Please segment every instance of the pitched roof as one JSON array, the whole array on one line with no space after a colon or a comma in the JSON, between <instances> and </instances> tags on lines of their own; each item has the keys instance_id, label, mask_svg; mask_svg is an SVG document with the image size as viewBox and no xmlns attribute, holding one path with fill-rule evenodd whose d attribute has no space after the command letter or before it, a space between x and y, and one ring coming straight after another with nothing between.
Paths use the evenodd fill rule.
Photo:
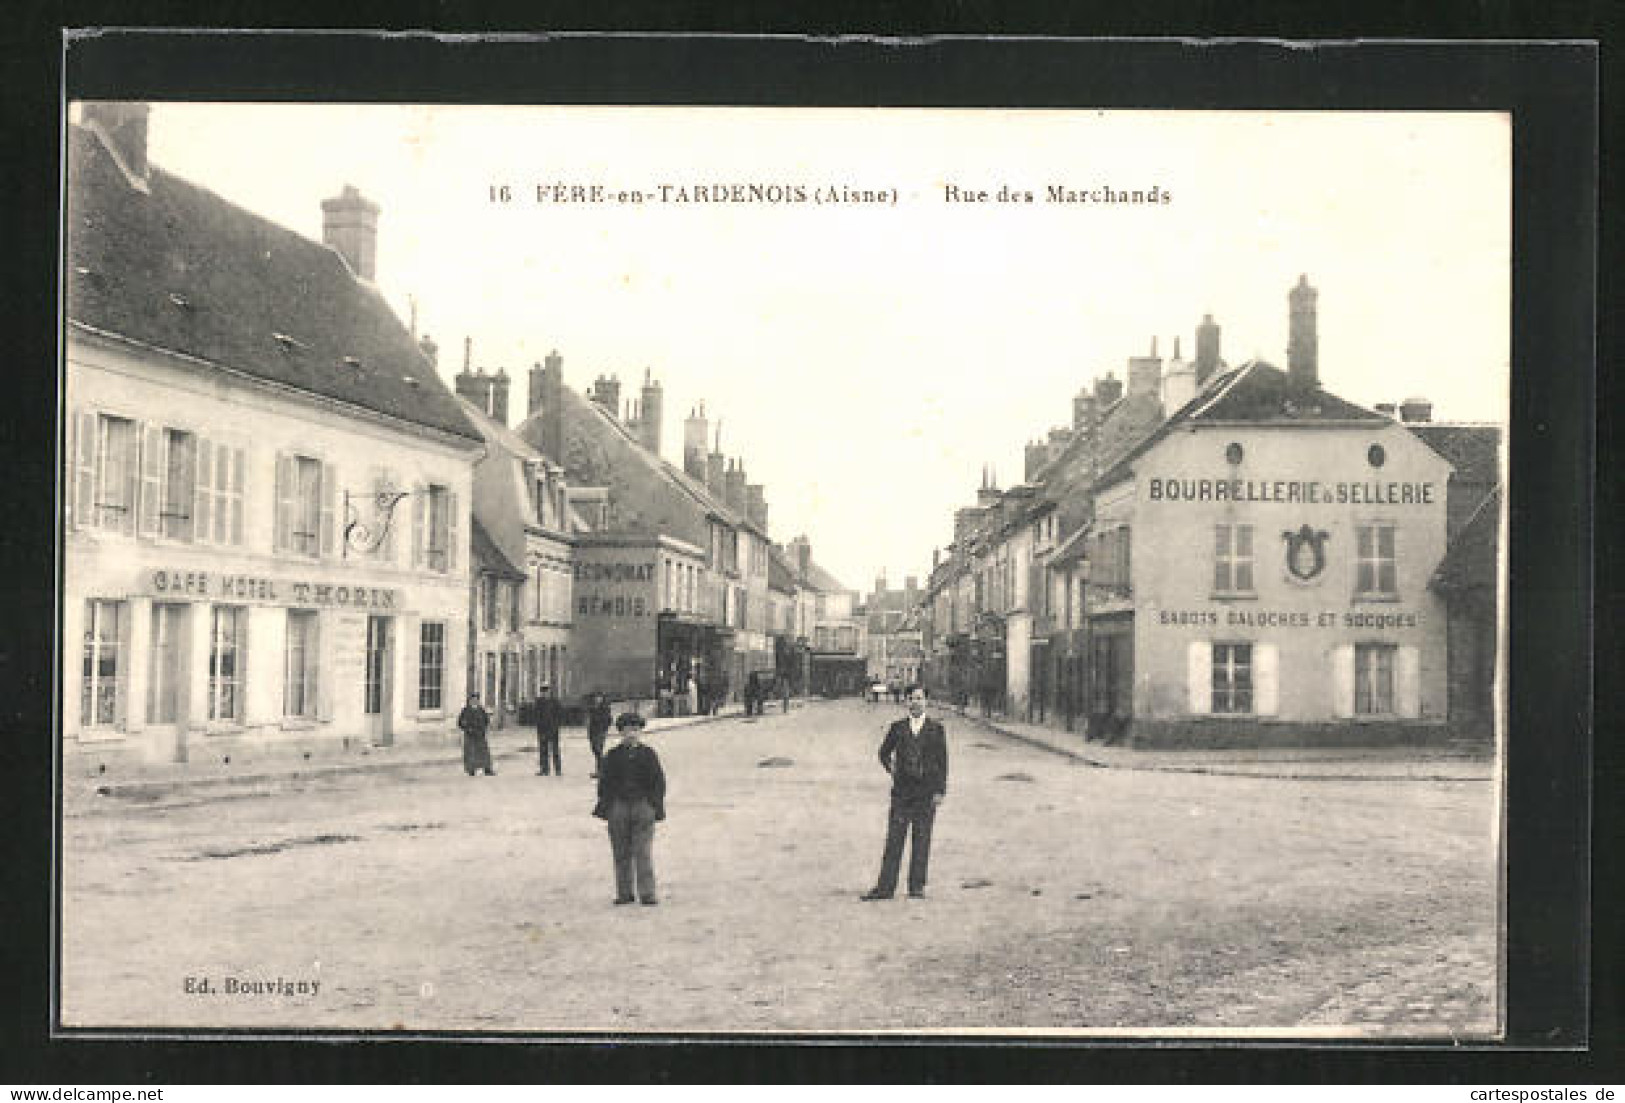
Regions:
<instances>
[{"instance_id":1,"label":"pitched roof","mask_svg":"<svg viewBox=\"0 0 1625 1103\"><path fill-rule=\"evenodd\" d=\"M1119 481L1130 473L1132 461L1182 425L1243 422L1259 425L1292 425L1358 422L1386 423L1391 419L1353 404L1318 387L1305 393L1280 369L1261 360L1251 360L1228 373L1216 374L1202 391L1133 444L1094 483L1101 488Z\"/></svg>"},{"instance_id":2,"label":"pitched roof","mask_svg":"<svg viewBox=\"0 0 1625 1103\"><path fill-rule=\"evenodd\" d=\"M827 593L849 592L848 588L832 575L815 562L809 559L807 575L807 584L810 588Z\"/></svg>"},{"instance_id":3,"label":"pitched roof","mask_svg":"<svg viewBox=\"0 0 1625 1103\"><path fill-rule=\"evenodd\" d=\"M153 166L146 194L133 187L94 134L77 126L70 128L67 167L66 303L69 322L469 440L479 439L450 392L378 291L357 279L336 252Z\"/></svg>"},{"instance_id":4,"label":"pitched roof","mask_svg":"<svg viewBox=\"0 0 1625 1103\"><path fill-rule=\"evenodd\" d=\"M548 459L540 451L516 432L487 415L475 404L462 396L454 395L454 399L462 409L470 423L487 443L498 445L519 459L546 463Z\"/></svg>"},{"instance_id":5,"label":"pitched roof","mask_svg":"<svg viewBox=\"0 0 1625 1103\"><path fill-rule=\"evenodd\" d=\"M1479 505L1471 518L1454 537L1430 582L1432 588L1447 591L1462 591L1476 589L1495 589L1497 574L1501 489L1497 485Z\"/></svg>"},{"instance_id":6,"label":"pitched roof","mask_svg":"<svg viewBox=\"0 0 1625 1103\"><path fill-rule=\"evenodd\" d=\"M644 447L635 435L596 402L584 398L566 386L559 389L563 401L564 455L552 458L564 467L570 482L609 488L610 530L672 536L702 547L709 545L708 517L714 516L729 525L745 529L767 539L769 534L712 494L706 486ZM543 438L542 412L537 412L516 427L518 435L538 449Z\"/></svg>"},{"instance_id":7,"label":"pitched roof","mask_svg":"<svg viewBox=\"0 0 1625 1103\"><path fill-rule=\"evenodd\" d=\"M1407 428L1452 465L1456 478L1465 482L1494 483L1500 479L1499 456L1501 432L1498 426L1427 422L1423 423L1405 423Z\"/></svg>"},{"instance_id":8,"label":"pitched roof","mask_svg":"<svg viewBox=\"0 0 1625 1103\"><path fill-rule=\"evenodd\" d=\"M499 576L520 580L526 580L527 576L525 571L506 556L476 517L472 522L471 531L471 548L473 561Z\"/></svg>"},{"instance_id":9,"label":"pitched roof","mask_svg":"<svg viewBox=\"0 0 1625 1103\"><path fill-rule=\"evenodd\" d=\"M769 588L792 594L796 588L795 572L785 558L775 547L770 545L768 551L769 577Z\"/></svg>"}]
</instances>

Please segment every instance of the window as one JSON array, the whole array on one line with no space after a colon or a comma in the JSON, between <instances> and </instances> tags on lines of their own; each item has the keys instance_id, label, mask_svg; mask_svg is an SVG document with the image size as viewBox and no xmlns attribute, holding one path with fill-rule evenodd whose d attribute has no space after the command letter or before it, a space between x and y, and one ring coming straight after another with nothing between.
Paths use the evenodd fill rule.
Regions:
<instances>
[{"instance_id":1,"label":"window","mask_svg":"<svg viewBox=\"0 0 1625 1103\"><path fill-rule=\"evenodd\" d=\"M508 593L507 614L508 626L510 631L518 631L521 624L521 608L523 593L523 582L517 579L507 582Z\"/></svg>"},{"instance_id":2,"label":"window","mask_svg":"<svg viewBox=\"0 0 1625 1103\"><path fill-rule=\"evenodd\" d=\"M1357 644L1354 649L1355 671L1354 696L1354 711L1356 715L1387 715L1395 712L1395 660L1397 649L1394 645L1378 644Z\"/></svg>"},{"instance_id":3,"label":"window","mask_svg":"<svg viewBox=\"0 0 1625 1103\"><path fill-rule=\"evenodd\" d=\"M208 719L212 721L240 721L242 717L242 688L243 684L242 641L247 609L231 606L215 606L212 611L208 696Z\"/></svg>"},{"instance_id":4,"label":"window","mask_svg":"<svg viewBox=\"0 0 1625 1103\"><path fill-rule=\"evenodd\" d=\"M437 622L425 622L421 624L420 646L418 707L420 711L440 711L443 707L443 690L445 647L445 624Z\"/></svg>"},{"instance_id":5,"label":"window","mask_svg":"<svg viewBox=\"0 0 1625 1103\"><path fill-rule=\"evenodd\" d=\"M192 511L191 540L222 545L241 545L243 541L243 503L244 449L190 435L196 490ZM275 545L280 551L292 547L285 526L291 526L291 503L285 510L279 506ZM287 488L279 484L279 504L287 492ZM286 467L279 469L279 478L287 476Z\"/></svg>"},{"instance_id":6,"label":"window","mask_svg":"<svg viewBox=\"0 0 1625 1103\"><path fill-rule=\"evenodd\" d=\"M480 596L482 612L481 623L484 631L495 631L498 625L499 593L499 581L494 574L485 573L480 576Z\"/></svg>"},{"instance_id":7,"label":"window","mask_svg":"<svg viewBox=\"0 0 1625 1103\"><path fill-rule=\"evenodd\" d=\"M290 717L314 718L317 714L318 616L316 612L305 610L288 610L285 654L284 715Z\"/></svg>"},{"instance_id":8,"label":"window","mask_svg":"<svg viewBox=\"0 0 1625 1103\"><path fill-rule=\"evenodd\" d=\"M133 531L138 479L138 437L133 420L103 414L98 416L96 428L96 461L93 520L97 526L127 532Z\"/></svg>"},{"instance_id":9,"label":"window","mask_svg":"<svg viewBox=\"0 0 1625 1103\"><path fill-rule=\"evenodd\" d=\"M1215 643L1212 648L1212 668L1211 677L1213 713L1249 713L1253 711L1253 670L1252 645L1247 643Z\"/></svg>"},{"instance_id":10,"label":"window","mask_svg":"<svg viewBox=\"0 0 1625 1103\"><path fill-rule=\"evenodd\" d=\"M1215 526L1214 590L1218 593L1252 593L1254 588L1253 527L1248 524L1222 524Z\"/></svg>"},{"instance_id":11,"label":"window","mask_svg":"<svg viewBox=\"0 0 1625 1103\"><path fill-rule=\"evenodd\" d=\"M425 491L425 529L423 535L424 561L430 570L441 572L449 571L453 565L452 542L453 496L447 487L431 484Z\"/></svg>"},{"instance_id":12,"label":"window","mask_svg":"<svg viewBox=\"0 0 1625 1103\"><path fill-rule=\"evenodd\" d=\"M294 482L290 490L292 501L292 527L290 531L290 548L303 555L316 556L320 549L320 513L322 472L320 462L307 457L294 457Z\"/></svg>"},{"instance_id":13,"label":"window","mask_svg":"<svg viewBox=\"0 0 1625 1103\"><path fill-rule=\"evenodd\" d=\"M1382 599L1397 597L1395 525L1387 524L1357 525L1356 596Z\"/></svg>"},{"instance_id":14,"label":"window","mask_svg":"<svg viewBox=\"0 0 1625 1103\"><path fill-rule=\"evenodd\" d=\"M159 530L165 538L190 541L193 537L193 503L195 494L196 456L196 440L192 433L166 428L162 436L162 452L163 462L159 495Z\"/></svg>"},{"instance_id":15,"label":"window","mask_svg":"<svg viewBox=\"0 0 1625 1103\"><path fill-rule=\"evenodd\" d=\"M85 726L112 726L118 722L122 673L122 647L125 607L123 602L90 600L86 606L81 702L81 723Z\"/></svg>"}]
</instances>

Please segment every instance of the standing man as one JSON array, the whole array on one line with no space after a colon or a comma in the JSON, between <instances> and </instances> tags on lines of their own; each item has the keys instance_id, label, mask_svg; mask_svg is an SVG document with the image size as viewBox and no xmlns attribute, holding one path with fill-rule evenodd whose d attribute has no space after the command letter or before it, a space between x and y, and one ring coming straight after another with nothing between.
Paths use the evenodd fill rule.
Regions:
<instances>
[{"instance_id":1,"label":"standing man","mask_svg":"<svg viewBox=\"0 0 1625 1103\"><path fill-rule=\"evenodd\" d=\"M552 694L550 686L543 684L540 689L540 694L536 703L536 726L538 738L539 767L538 774L544 777L555 771L562 776L560 752L560 736L561 708L559 702Z\"/></svg>"},{"instance_id":2,"label":"standing man","mask_svg":"<svg viewBox=\"0 0 1625 1103\"><path fill-rule=\"evenodd\" d=\"M587 717L588 736L595 763L593 777L597 778L602 768L602 762L607 734L612 722L611 711L606 696L601 692L595 692L590 700Z\"/></svg>"},{"instance_id":3,"label":"standing man","mask_svg":"<svg viewBox=\"0 0 1625 1103\"><path fill-rule=\"evenodd\" d=\"M922 686L912 684L906 692L907 716L891 725L879 749L879 761L893 778L887 832L880 875L874 888L860 898L866 901L889 899L895 894L905 838L912 831L907 890L910 898L924 898L935 813L946 792L948 760L945 732L939 721L925 717L926 695Z\"/></svg>"},{"instance_id":4,"label":"standing man","mask_svg":"<svg viewBox=\"0 0 1625 1103\"><path fill-rule=\"evenodd\" d=\"M468 703L460 713L457 722L463 734L463 762L466 773L471 777L482 771L487 776L494 776L494 770L487 740L487 732L491 718L480 705L478 693L470 693Z\"/></svg>"},{"instance_id":5,"label":"standing man","mask_svg":"<svg viewBox=\"0 0 1625 1103\"><path fill-rule=\"evenodd\" d=\"M626 905L637 899L645 906L655 906L659 901L652 859L652 843L656 822L664 819L665 778L657 753L640 741L645 719L635 712L623 713L615 722L622 740L605 755L599 777L594 816L607 821L612 850L616 888L615 905Z\"/></svg>"}]
</instances>

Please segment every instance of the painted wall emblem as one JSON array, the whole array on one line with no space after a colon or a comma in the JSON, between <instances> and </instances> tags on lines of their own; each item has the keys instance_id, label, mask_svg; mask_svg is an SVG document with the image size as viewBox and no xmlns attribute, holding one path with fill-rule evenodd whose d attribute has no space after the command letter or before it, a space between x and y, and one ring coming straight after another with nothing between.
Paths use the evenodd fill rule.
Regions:
<instances>
[{"instance_id":1,"label":"painted wall emblem","mask_svg":"<svg viewBox=\"0 0 1625 1103\"><path fill-rule=\"evenodd\" d=\"M1330 535L1324 530L1316 530L1305 524L1296 531L1283 531L1282 536L1286 544L1286 566L1293 579L1303 582L1313 581L1321 574L1326 564L1325 543Z\"/></svg>"}]
</instances>

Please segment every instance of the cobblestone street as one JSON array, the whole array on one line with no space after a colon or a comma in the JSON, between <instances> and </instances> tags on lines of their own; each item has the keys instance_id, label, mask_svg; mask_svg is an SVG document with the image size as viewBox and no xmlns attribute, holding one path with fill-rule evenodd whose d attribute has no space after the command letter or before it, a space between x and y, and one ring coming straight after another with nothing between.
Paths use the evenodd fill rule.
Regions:
<instances>
[{"instance_id":1,"label":"cobblestone street","mask_svg":"<svg viewBox=\"0 0 1625 1103\"><path fill-rule=\"evenodd\" d=\"M585 1032L1059 1030L1477 1038L1498 1030L1494 786L1487 780L1390 777L1296 778L1093 767L947 714L952 766L933 853L929 900L859 903L878 866L888 783L873 754L895 706L844 701L650 732L670 779L668 813L654 844L663 902L658 908L613 908L608 841L591 811L590 757L578 728L565 734L565 777L536 777L533 757L502 754L497 778L465 778L454 761L290 780L271 790L156 788L137 798L71 792L63 824L62 1019L65 1026Z\"/></svg>"}]
</instances>

